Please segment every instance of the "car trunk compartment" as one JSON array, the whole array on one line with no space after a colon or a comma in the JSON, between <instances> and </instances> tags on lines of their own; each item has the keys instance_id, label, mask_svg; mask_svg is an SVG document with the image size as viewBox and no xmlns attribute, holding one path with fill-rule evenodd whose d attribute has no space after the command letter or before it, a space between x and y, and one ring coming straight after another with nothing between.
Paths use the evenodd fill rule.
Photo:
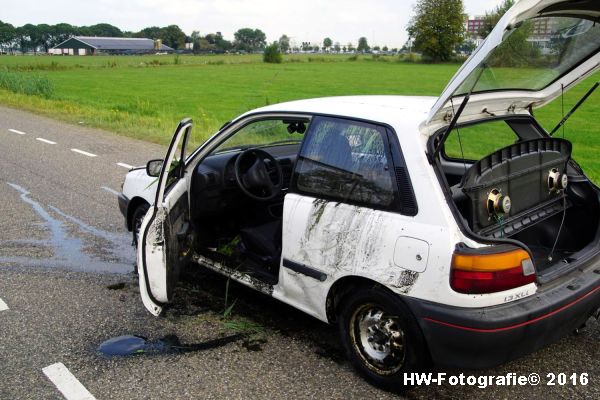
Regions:
<instances>
[{"instance_id":1,"label":"car trunk compartment","mask_svg":"<svg viewBox=\"0 0 600 400\"><path fill-rule=\"evenodd\" d=\"M498 231L507 219L519 220L523 225L538 221L545 216L556 212L556 204L562 196L562 191L552 191L547 187L550 171L555 170L562 174L566 169L566 164L571 154L571 143L563 139L542 138L526 141L522 141L496 151L473 164L464 175L460 187L469 201L467 218L472 230L485 236ZM498 212L488 203L493 191L500 196L511 199L510 212ZM532 213L536 208L539 213Z\"/></svg>"},{"instance_id":2,"label":"car trunk compartment","mask_svg":"<svg viewBox=\"0 0 600 400\"><path fill-rule=\"evenodd\" d=\"M544 282L565 274L574 269L591 254L598 253L598 224L600 216L600 204L598 190L571 161L571 143L562 139L542 137L531 140L521 140L516 143L498 150L471 164L464 174L459 184L447 188L447 192L452 201L457 219L476 240L491 243L510 242L521 245L529 251L535 266L539 282ZM567 189L554 189L549 178L553 171L566 175L568 180ZM490 203L493 193L498 193L498 198L509 197L508 210L494 208ZM438 168L442 169L442 164L438 162Z\"/></svg>"}]
</instances>

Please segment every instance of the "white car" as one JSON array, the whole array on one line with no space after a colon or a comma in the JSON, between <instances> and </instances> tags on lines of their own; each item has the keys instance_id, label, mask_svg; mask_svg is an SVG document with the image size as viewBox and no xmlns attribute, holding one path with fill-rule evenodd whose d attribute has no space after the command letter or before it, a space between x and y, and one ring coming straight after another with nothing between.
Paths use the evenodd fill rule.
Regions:
<instances>
[{"instance_id":1,"label":"white car","mask_svg":"<svg viewBox=\"0 0 600 400\"><path fill-rule=\"evenodd\" d=\"M478 369L493 366L536 350L577 329L600 311L600 189L590 181L571 157L571 142L553 137L536 122L533 112L600 68L600 7L593 1L522 0L509 10L485 41L457 73L439 98L394 96L333 97L290 102L257 109L236 118L193 152L185 149L193 130L191 119L180 122L164 160L148 163L148 175L158 177L155 199L142 222L137 256L141 297L148 311L158 316L172 299L180 267L187 262L197 263L295 307L323 321L338 324L342 342L354 367L371 382L389 390L404 389L404 374L435 364ZM553 44L542 51L534 41L547 38ZM540 17L548 29L541 33L535 26Z\"/></svg>"}]
</instances>

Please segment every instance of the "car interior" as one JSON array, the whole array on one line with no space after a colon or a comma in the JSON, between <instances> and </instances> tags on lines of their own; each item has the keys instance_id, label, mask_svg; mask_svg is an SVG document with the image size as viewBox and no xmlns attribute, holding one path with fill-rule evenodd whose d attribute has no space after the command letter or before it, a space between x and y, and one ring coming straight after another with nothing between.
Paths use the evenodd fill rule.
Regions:
<instances>
[{"instance_id":1,"label":"car interior","mask_svg":"<svg viewBox=\"0 0 600 400\"><path fill-rule=\"evenodd\" d=\"M447 137L437 163L443 174L443 180L459 220L472 234L489 239L513 239L526 245L532 253L538 274L550 271L559 264L568 264L580 257L582 250L594 247L598 241L599 198L596 186L587 179L578 165L571 157L572 145L570 141L550 136L530 117L514 117L456 127ZM494 135L494 141L489 140L490 135ZM442 132L435 137L440 140Z\"/></svg>"},{"instance_id":2,"label":"car interior","mask_svg":"<svg viewBox=\"0 0 600 400\"><path fill-rule=\"evenodd\" d=\"M307 121L285 120L269 120L265 123L243 128L199 163L195 167L190 186L190 217L196 236L195 249L201 254L238 270L249 273L268 283L276 283L281 250L283 199L290 185L293 166L296 160L303 134L306 129Z\"/></svg>"},{"instance_id":3,"label":"car interior","mask_svg":"<svg viewBox=\"0 0 600 400\"><path fill-rule=\"evenodd\" d=\"M277 283L282 247L282 218L284 197L290 187L295 172L297 189L308 195L382 207L391 206L396 201L395 176L385 145L385 129L371 124L326 117L313 117L312 122L309 118L295 119L268 119L247 125L232 135L195 166L190 185L190 217L195 236L195 250L202 256L223 263L230 268L246 273L269 284ZM312 130L307 141L304 135L310 125Z\"/></svg>"}]
</instances>

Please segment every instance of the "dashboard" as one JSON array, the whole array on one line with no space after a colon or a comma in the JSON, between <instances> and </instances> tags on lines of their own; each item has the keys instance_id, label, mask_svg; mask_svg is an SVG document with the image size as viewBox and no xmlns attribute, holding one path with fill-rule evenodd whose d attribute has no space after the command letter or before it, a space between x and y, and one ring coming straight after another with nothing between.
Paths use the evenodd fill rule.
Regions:
<instances>
[{"instance_id":1,"label":"dashboard","mask_svg":"<svg viewBox=\"0 0 600 400\"><path fill-rule=\"evenodd\" d=\"M195 167L191 181L190 194L191 209L192 217L212 216L254 201L245 196L239 188L235 175L235 164L237 157L247 148L236 150L226 151L208 156ZM257 147L273 156L281 166L283 176L282 197L289 187L293 168L299 151L300 143L295 143L261 147ZM281 198L275 198L272 203L281 202ZM271 170L268 161L266 163L267 169Z\"/></svg>"}]
</instances>

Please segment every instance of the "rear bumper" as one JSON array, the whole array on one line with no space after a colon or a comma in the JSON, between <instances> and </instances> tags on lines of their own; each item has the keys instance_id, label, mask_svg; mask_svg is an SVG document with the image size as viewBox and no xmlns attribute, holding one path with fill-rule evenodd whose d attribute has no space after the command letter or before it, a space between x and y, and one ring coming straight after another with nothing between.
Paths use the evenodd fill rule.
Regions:
<instances>
[{"instance_id":1,"label":"rear bumper","mask_svg":"<svg viewBox=\"0 0 600 400\"><path fill-rule=\"evenodd\" d=\"M541 287L536 295L517 301L498 306L472 309L447 306L411 298L405 300L417 318L426 340L434 363L443 366L465 368L489 368L517 358L537 350L569 334L579 327L600 308L600 258L597 257L576 275L550 287Z\"/></svg>"}]
</instances>

